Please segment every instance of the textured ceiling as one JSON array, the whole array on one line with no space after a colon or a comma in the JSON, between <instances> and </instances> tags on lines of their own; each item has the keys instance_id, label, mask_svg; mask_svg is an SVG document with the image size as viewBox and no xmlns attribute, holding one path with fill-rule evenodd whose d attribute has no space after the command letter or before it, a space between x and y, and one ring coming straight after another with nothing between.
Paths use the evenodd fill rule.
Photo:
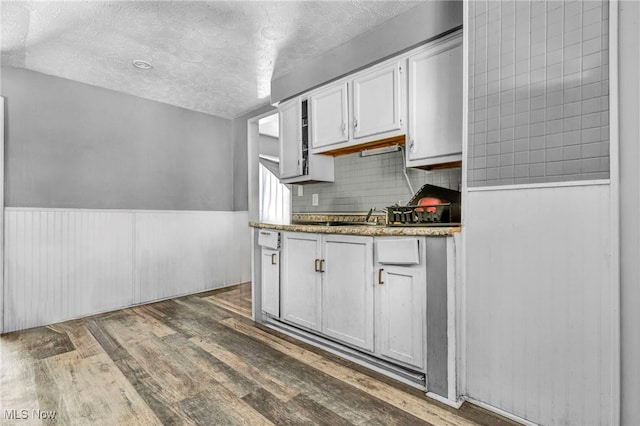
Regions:
<instances>
[{"instance_id":1,"label":"textured ceiling","mask_svg":"<svg viewBox=\"0 0 640 426\"><path fill-rule=\"evenodd\" d=\"M269 99L271 78L287 73L298 65L363 33L418 4L418 1L225 1L12 1L2 0L0 5L2 65L24 68L227 118L235 117L265 103ZM142 71L132 66L133 59L144 59L153 65L152 70Z\"/></svg>"}]
</instances>

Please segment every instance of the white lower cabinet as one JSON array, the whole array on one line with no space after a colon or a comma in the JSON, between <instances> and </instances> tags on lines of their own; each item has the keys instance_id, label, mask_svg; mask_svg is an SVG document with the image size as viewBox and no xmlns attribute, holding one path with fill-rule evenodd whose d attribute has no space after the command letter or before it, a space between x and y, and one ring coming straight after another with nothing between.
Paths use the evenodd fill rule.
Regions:
<instances>
[{"instance_id":1,"label":"white lower cabinet","mask_svg":"<svg viewBox=\"0 0 640 426\"><path fill-rule=\"evenodd\" d=\"M373 309L374 297L372 272L373 266L373 238L369 237L329 235L324 237L323 276L323 290L322 305L323 333L335 339L368 351L374 351L374 328Z\"/></svg>"},{"instance_id":2,"label":"white lower cabinet","mask_svg":"<svg viewBox=\"0 0 640 426\"><path fill-rule=\"evenodd\" d=\"M261 252L262 257L261 266L262 287L261 290L261 310L273 316L279 317L280 313L280 256L279 251L262 247Z\"/></svg>"},{"instance_id":3,"label":"white lower cabinet","mask_svg":"<svg viewBox=\"0 0 640 426\"><path fill-rule=\"evenodd\" d=\"M321 333L335 340L373 353L379 357L422 372L426 366L426 306L427 288L426 277L425 242L423 238L408 238L373 237L288 232L283 234L282 245L281 320ZM374 240L376 256L374 263Z\"/></svg>"},{"instance_id":4,"label":"white lower cabinet","mask_svg":"<svg viewBox=\"0 0 640 426\"><path fill-rule=\"evenodd\" d=\"M375 329L376 339L376 353L381 357L396 361L421 370L425 367L426 293L426 282L423 264L413 267L378 264L376 270L377 278L375 311L376 325Z\"/></svg>"},{"instance_id":5,"label":"white lower cabinet","mask_svg":"<svg viewBox=\"0 0 640 426\"><path fill-rule=\"evenodd\" d=\"M372 252L373 238L367 237L336 235L322 235L303 233L285 233L283 236L282 319L286 321L318 332L349 345L372 352L374 347L373 336L374 327L373 316L373 259Z\"/></svg>"},{"instance_id":6,"label":"white lower cabinet","mask_svg":"<svg viewBox=\"0 0 640 426\"><path fill-rule=\"evenodd\" d=\"M321 281L322 276L319 272L321 240L319 235L306 233L284 233L282 241L282 254L281 307L281 319L315 331L321 331L322 326L321 317Z\"/></svg>"}]
</instances>

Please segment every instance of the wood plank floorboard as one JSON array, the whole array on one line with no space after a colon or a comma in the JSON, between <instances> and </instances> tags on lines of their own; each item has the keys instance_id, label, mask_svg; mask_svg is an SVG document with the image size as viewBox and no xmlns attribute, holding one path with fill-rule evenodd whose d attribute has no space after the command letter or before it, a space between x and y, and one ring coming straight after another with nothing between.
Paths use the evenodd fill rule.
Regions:
<instances>
[{"instance_id":1,"label":"wood plank floorboard","mask_svg":"<svg viewBox=\"0 0 640 426\"><path fill-rule=\"evenodd\" d=\"M333 425L453 425L510 426L516 423L467 403L459 411L427 398L420 391L266 327L251 321L251 284L245 284L140 306L0 336L0 425L37 424L78 425ZM56 412L55 420L41 421L33 418L33 410ZM28 410L29 421L8 418L12 410Z\"/></svg>"}]
</instances>

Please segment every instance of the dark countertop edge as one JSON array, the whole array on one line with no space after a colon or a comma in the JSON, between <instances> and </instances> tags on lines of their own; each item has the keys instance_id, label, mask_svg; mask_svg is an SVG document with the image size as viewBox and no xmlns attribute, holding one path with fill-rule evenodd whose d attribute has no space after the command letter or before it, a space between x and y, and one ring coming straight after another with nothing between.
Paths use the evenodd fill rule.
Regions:
<instances>
[{"instance_id":1,"label":"dark countertop edge","mask_svg":"<svg viewBox=\"0 0 640 426\"><path fill-rule=\"evenodd\" d=\"M373 236L422 236L449 237L460 231L461 227L398 227L376 226L336 226L291 224L291 225L274 224L250 221L248 226L256 228L277 230L281 231L314 233L331 234Z\"/></svg>"}]
</instances>

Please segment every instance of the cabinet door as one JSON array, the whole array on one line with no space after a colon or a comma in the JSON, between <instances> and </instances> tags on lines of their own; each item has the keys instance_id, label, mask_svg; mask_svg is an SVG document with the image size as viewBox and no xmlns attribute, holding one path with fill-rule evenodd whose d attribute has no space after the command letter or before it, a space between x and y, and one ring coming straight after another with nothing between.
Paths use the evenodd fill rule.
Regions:
<instances>
[{"instance_id":1,"label":"cabinet door","mask_svg":"<svg viewBox=\"0 0 640 426\"><path fill-rule=\"evenodd\" d=\"M320 238L317 234L295 233L287 233L283 234L282 249L281 306L281 318L292 323L317 331L321 331L321 319L320 315L321 301L321 273L315 270L320 258Z\"/></svg>"},{"instance_id":2,"label":"cabinet door","mask_svg":"<svg viewBox=\"0 0 640 426\"><path fill-rule=\"evenodd\" d=\"M323 333L342 342L373 352L373 277L372 273L373 265L373 239L368 237L325 235L323 263L323 324Z\"/></svg>"},{"instance_id":3,"label":"cabinet door","mask_svg":"<svg viewBox=\"0 0 640 426\"><path fill-rule=\"evenodd\" d=\"M348 87L346 82L335 86L324 89L310 96L310 114L311 140L312 148L320 148L339 143L348 141L348 97L347 99Z\"/></svg>"},{"instance_id":4,"label":"cabinet door","mask_svg":"<svg viewBox=\"0 0 640 426\"><path fill-rule=\"evenodd\" d=\"M280 265L279 252L276 250L262 248L261 276L262 280L261 293L262 311L279 318L280 312L279 306L280 304Z\"/></svg>"},{"instance_id":5,"label":"cabinet door","mask_svg":"<svg viewBox=\"0 0 640 426\"><path fill-rule=\"evenodd\" d=\"M380 355L422 370L425 365L424 361L425 357L426 291L426 280L422 268L382 265L378 265L376 272L376 352Z\"/></svg>"},{"instance_id":6,"label":"cabinet door","mask_svg":"<svg viewBox=\"0 0 640 426\"><path fill-rule=\"evenodd\" d=\"M301 165L302 148L301 135L301 104L300 97L279 106L279 116L280 160L280 178L286 178L299 176L302 174Z\"/></svg>"},{"instance_id":7,"label":"cabinet door","mask_svg":"<svg viewBox=\"0 0 640 426\"><path fill-rule=\"evenodd\" d=\"M392 63L380 68L376 68L368 72L364 72L353 80L353 120L352 125L354 138L362 138L377 134L401 129L401 85L400 72L403 61Z\"/></svg>"},{"instance_id":8,"label":"cabinet door","mask_svg":"<svg viewBox=\"0 0 640 426\"><path fill-rule=\"evenodd\" d=\"M425 164L454 161L458 159L445 157L462 153L462 98L463 70L462 40L460 36L444 42L437 42L423 51L409 58L409 125L408 160L415 161L430 159Z\"/></svg>"}]
</instances>

